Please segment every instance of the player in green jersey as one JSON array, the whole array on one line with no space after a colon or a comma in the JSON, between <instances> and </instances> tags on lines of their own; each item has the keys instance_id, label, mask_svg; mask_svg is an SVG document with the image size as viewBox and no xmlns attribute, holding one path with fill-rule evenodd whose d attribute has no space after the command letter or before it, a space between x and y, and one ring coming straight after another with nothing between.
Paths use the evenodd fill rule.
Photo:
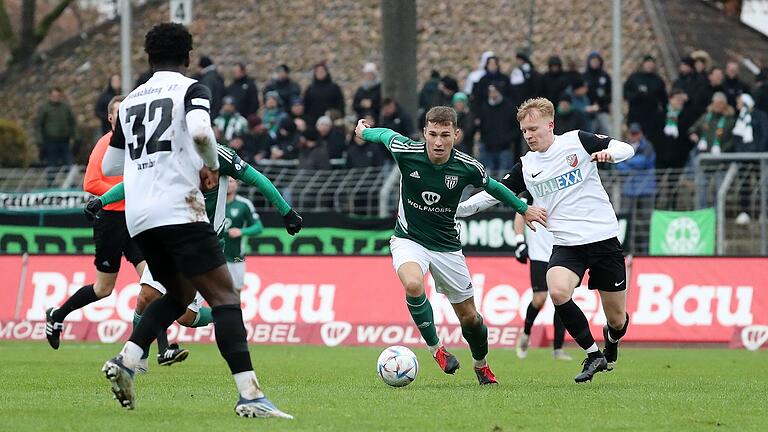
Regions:
<instances>
[{"instance_id":1,"label":"player in green jersey","mask_svg":"<svg viewBox=\"0 0 768 432\"><path fill-rule=\"evenodd\" d=\"M285 226L289 234L294 235L300 231L302 219L289 205L268 178L238 157L233 150L219 144L217 150L220 167L218 171L219 183L209 188L203 193L208 217L218 235L220 244L224 249L227 233L225 226L225 207L230 178L240 180L250 185L256 186L260 191L278 210L283 217ZM150 303L165 294L165 288L151 277L150 269L146 266L142 281L142 287L138 296L133 323L137 324L143 312ZM202 297L198 294L182 316L176 321L180 324L189 327L199 327L207 325L212 321L211 308L202 307ZM100 197L88 202L85 211L90 217L98 217L98 213L104 205L119 201L125 198L123 184L119 183ZM188 350L177 350L178 354L184 358L174 358L174 362L182 361L188 354ZM146 353L138 369L143 372L147 371ZM158 363L162 365L173 363L159 355ZM159 353L164 352L162 345ZM165 338L160 338L159 345Z\"/></svg>"},{"instance_id":2,"label":"player in green jersey","mask_svg":"<svg viewBox=\"0 0 768 432\"><path fill-rule=\"evenodd\" d=\"M237 195L238 181L230 176L228 184L225 217L224 253L228 267L232 276L235 289L240 292L244 286L245 264L245 257L243 253L243 244L246 236L257 235L263 231L263 226L252 202L244 197Z\"/></svg>"},{"instance_id":3,"label":"player in green jersey","mask_svg":"<svg viewBox=\"0 0 768 432\"><path fill-rule=\"evenodd\" d=\"M440 341L434 323L432 307L425 293L424 278L428 270L434 279L436 291L446 295L458 317L463 335L471 349L475 372L480 384L495 384L497 380L487 363L488 344L487 329L474 303L474 292L459 238L459 228L455 214L463 191L467 186L482 187L497 199L511 206L525 217L526 222L533 230L532 221L546 225L546 211L540 207L527 205L504 186L487 175L483 166L472 157L452 148L460 133L457 124L457 115L454 108L439 106L429 110L426 115L424 132L425 142L417 142L386 128L370 128L365 120L358 121L355 134L366 141L383 144L390 152L398 165L402 175L398 216L390 247L395 270L406 292L406 304L415 323L437 363L445 373L452 374L459 368L458 359L447 351Z\"/></svg>"}]
</instances>

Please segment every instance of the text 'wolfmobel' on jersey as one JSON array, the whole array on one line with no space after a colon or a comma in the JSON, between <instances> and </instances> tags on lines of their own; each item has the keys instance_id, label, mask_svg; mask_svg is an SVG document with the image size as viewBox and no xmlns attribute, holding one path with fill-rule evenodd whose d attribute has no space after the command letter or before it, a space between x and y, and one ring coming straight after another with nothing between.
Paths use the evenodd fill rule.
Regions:
<instances>
[{"instance_id":1,"label":"text 'wolfmobel' on jersey","mask_svg":"<svg viewBox=\"0 0 768 432\"><path fill-rule=\"evenodd\" d=\"M544 152L528 152L501 181L512 191L517 194L527 190L533 198L533 203L547 210L547 229L554 235L554 245L572 246L592 243L618 236L619 230L617 218L598 174L597 163L591 161L591 154L608 148L612 138L576 130L555 136L553 144Z\"/></svg>"},{"instance_id":2,"label":"text 'wolfmobel' on jersey","mask_svg":"<svg viewBox=\"0 0 768 432\"><path fill-rule=\"evenodd\" d=\"M210 91L202 84L177 72L158 71L144 84L133 90L119 106L118 119L110 146L125 150L124 165L124 179L126 202L126 220L131 237L154 227L197 222L208 222L203 194L200 190L200 171L204 163L196 150L186 119L186 114L197 109L210 112Z\"/></svg>"}]
</instances>

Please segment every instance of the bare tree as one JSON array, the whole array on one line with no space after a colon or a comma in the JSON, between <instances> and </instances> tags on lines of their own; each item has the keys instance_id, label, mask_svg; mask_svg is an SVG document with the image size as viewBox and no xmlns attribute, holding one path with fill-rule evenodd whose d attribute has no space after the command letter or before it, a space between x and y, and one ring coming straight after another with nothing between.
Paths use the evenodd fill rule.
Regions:
<instances>
[{"instance_id":1,"label":"bare tree","mask_svg":"<svg viewBox=\"0 0 768 432\"><path fill-rule=\"evenodd\" d=\"M54 23L74 0L60 0L51 11L44 16L37 23L37 0L22 0L18 34L14 32L6 6L5 0L0 0L0 42L8 48L11 54L9 64L17 64L25 62L33 56L36 49L45 38Z\"/></svg>"}]
</instances>

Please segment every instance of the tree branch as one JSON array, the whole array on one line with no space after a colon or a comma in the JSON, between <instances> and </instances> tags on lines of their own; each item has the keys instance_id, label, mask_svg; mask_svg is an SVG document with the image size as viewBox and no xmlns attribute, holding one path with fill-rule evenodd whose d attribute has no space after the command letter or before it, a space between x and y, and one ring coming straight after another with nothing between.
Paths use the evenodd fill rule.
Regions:
<instances>
[{"instance_id":1,"label":"tree branch","mask_svg":"<svg viewBox=\"0 0 768 432\"><path fill-rule=\"evenodd\" d=\"M47 35L48 32L53 24L72 2L74 0L61 0L56 7L45 16L35 30L35 37L36 45L43 41Z\"/></svg>"},{"instance_id":2,"label":"tree branch","mask_svg":"<svg viewBox=\"0 0 768 432\"><path fill-rule=\"evenodd\" d=\"M4 0L0 0L0 42L5 43L9 48L14 46L16 42L16 38L8 16L7 11Z\"/></svg>"}]
</instances>

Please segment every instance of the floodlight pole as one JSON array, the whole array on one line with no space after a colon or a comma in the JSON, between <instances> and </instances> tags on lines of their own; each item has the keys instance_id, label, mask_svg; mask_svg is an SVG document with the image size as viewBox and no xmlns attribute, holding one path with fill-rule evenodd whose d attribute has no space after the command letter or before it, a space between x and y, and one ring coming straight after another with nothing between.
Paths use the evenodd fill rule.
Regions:
<instances>
[{"instance_id":1,"label":"floodlight pole","mask_svg":"<svg viewBox=\"0 0 768 432\"><path fill-rule=\"evenodd\" d=\"M118 0L118 4L120 15L120 47L122 92L125 96L132 90L133 86L131 56L131 5L130 0Z\"/></svg>"},{"instance_id":2,"label":"floodlight pole","mask_svg":"<svg viewBox=\"0 0 768 432\"><path fill-rule=\"evenodd\" d=\"M612 132L612 136L621 140L623 117L623 97L621 65L622 61L621 36L621 0L613 0L612 15L612 84L611 89L612 93L611 104Z\"/></svg>"}]
</instances>

